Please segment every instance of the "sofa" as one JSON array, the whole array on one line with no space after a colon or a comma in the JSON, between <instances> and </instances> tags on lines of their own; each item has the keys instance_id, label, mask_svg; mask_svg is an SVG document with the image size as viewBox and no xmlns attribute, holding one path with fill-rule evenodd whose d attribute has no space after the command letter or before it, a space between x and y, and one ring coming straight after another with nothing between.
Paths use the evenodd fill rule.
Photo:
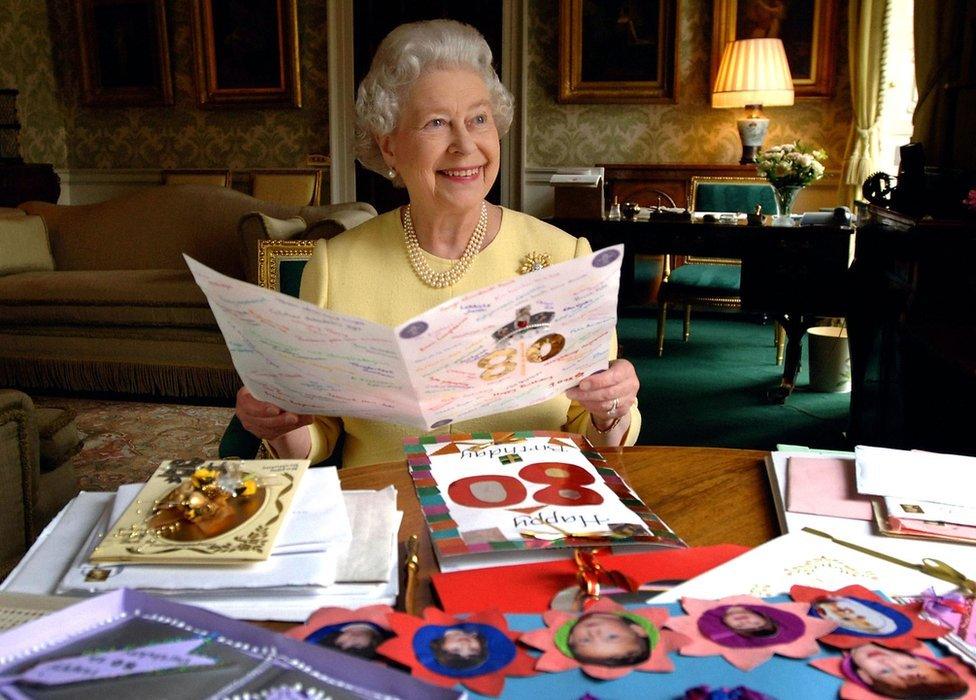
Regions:
<instances>
[{"instance_id":1,"label":"sofa","mask_svg":"<svg viewBox=\"0 0 976 700\"><path fill-rule=\"evenodd\" d=\"M240 385L228 351L208 305L184 263L184 253L228 276L256 282L257 239L264 238L326 238L376 215L372 206L362 203L300 207L265 202L230 189L203 185L175 185L147 188L119 198L91 205L60 205L31 201L0 215L0 386L49 392L75 392L231 402Z\"/></svg>"},{"instance_id":2,"label":"sofa","mask_svg":"<svg viewBox=\"0 0 976 700\"><path fill-rule=\"evenodd\" d=\"M79 490L70 457L80 444L81 438L73 422L73 415L60 408L36 408L30 397L19 391L0 388L0 477L4 486L0 493L0 577L5 577L47 523Z\"/></svg>"}]
</instances>

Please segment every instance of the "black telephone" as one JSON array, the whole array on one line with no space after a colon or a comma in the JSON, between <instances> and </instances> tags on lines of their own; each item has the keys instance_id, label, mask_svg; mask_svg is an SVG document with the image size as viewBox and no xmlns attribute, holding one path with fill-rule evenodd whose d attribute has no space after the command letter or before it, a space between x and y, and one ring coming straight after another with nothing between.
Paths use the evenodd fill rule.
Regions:
<instances>
[{"instance_id":1,"label":"black telephone","mask_svg":"<svg viewBox=\"0 0 976 700\"><path fill-rule=\"evenodd\" d=\"M877 172L868 177L863 184L862 193L865 199L872 204L907 214L920 213L925 200L926 178L924 163L924 149L922 143L911 143L900 147L901 158L898 176L894 177L885 172Z\"/></svg>"}]
</instances>

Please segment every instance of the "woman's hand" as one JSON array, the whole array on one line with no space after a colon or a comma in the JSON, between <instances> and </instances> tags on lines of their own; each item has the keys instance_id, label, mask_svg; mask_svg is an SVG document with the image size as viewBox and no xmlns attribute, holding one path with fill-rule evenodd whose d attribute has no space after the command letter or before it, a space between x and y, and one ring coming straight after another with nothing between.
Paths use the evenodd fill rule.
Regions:
<instances>
[{"instance_id":1,"label":"woman's hand","mask_svg":"<svg viewBox=\"0 0 976 700\"><path fill-rule=\"evenodd\" d=\"M295 414L284 410L270 403L257 400L245 386L237 392L235 412L245 429L261 439L273 441L300 427L310 425L313 420L313 416Z\"/></svg>"},{"instance_id":2,"label":"woman's hand","mask_svg":"<svg viewBox=\"0 0 976 700\"><path fill-rule=\"evenodd\" d=\"M640 384L633 365L628 360L618 359L611 361L608 370L596 373L586 378L576 387L567 390L566 396L582 405L590 414L595 427L602 431L611 427L618 418L629 426L629 409L635 403Z\"/></svg>"}]
</instances>

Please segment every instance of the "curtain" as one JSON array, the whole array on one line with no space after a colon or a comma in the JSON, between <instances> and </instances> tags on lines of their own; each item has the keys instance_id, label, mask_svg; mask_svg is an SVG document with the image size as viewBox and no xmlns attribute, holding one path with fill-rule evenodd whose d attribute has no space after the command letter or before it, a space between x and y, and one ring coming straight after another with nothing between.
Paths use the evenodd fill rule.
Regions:
<instances>
[{"instance_id":1,"label":"curtain","mask_svg":"<svg viewBox=\"0 0 976 700\"><path fill-rule=\"evenodd\" d=\"M972 138L973 118L976 93L972 65L975 48L976 9L972 0L925 0L924 4L917 2L914 21L916 76L919 97L913 119L914 129L912 140L923 143L926 151L926 165L949 167L976 167L976 139Z\"/></svg>"},{"instance_id":2,"label":"curtain","mask_svg":"<svg viewBox=\"0 0 976 700\"><path fill-rule=\"evenodd\" d=\"M841 185L841 200L851 204L860 194L860 188L864 180L875 171L880 154L882 83L884 73L885 41L885 18L888 4L887 0L849 0L848 11L848 33L849 67L853 113L854 118L846 149Z\"/></svg>"}]
</instances>

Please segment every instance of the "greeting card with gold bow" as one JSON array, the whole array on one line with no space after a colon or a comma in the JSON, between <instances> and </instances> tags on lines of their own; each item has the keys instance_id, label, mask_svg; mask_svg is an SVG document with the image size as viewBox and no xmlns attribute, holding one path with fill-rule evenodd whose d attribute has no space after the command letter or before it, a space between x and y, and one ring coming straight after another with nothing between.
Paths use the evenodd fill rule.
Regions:
<instances>
[{"instance_id":1,"label":"greeting card with gold bow","mask_svg":"<svg viewBox=\"0 0 976 700\"><path fill-rule=\"evenodd\" d=\"M275 540L289 510L298 483L308 466L308 460L234 460L201 462L197 460L173 460L163 462L89 557L92 562L137 562L206 564L262 561L270 556Z\"/></svg>"}]
</instances>

